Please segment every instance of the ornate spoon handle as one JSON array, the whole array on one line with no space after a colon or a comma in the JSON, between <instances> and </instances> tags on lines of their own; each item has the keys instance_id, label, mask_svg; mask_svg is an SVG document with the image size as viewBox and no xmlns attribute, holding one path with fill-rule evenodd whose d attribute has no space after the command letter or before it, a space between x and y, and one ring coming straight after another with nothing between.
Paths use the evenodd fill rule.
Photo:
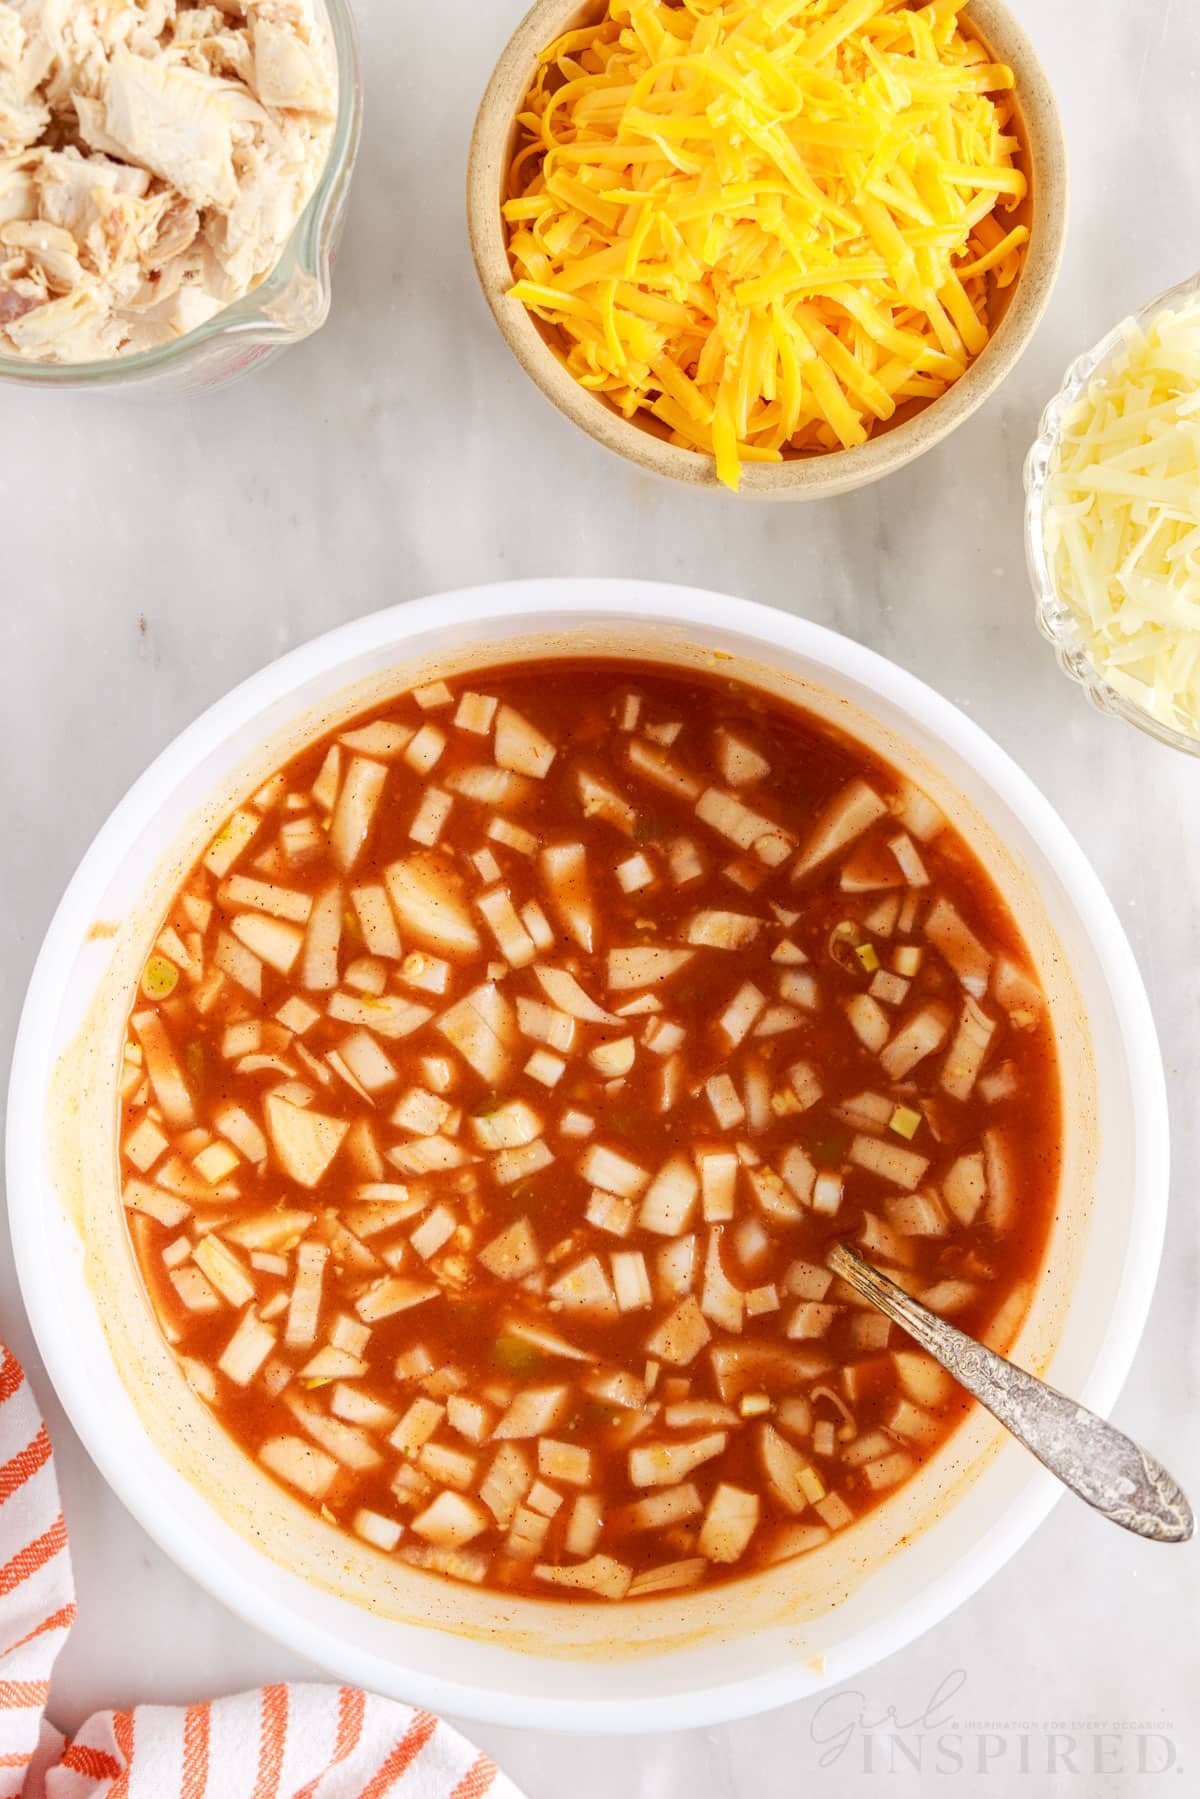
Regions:
<instances>
[{"instance_id":1,"label":"ornate spoon handle","mask_svg":"<svg viewBox=\"0 0 1200 1799\"><path fill-rule=\"evenodd\" d=\"M842 1279L903 1328L1065 1485L1110 1520L1136 1534L1160 1542L1184 1542L1194 1534L1194 1519L1188 1500L1170 1474L1153 1458L1113 1426L933 1314L859 1256L848 1244L836 1244L827 1261Z\"/></svg>"}]
</instances>

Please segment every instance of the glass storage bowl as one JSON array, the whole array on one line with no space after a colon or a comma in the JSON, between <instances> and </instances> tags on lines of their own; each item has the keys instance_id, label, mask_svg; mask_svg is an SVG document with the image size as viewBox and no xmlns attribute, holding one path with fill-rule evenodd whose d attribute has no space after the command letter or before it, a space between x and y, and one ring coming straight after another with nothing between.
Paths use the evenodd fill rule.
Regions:
<instances>
[{"instance_id":1,"label":"glass storage bowl","mask_svg":"<svg viewBox=\"0 0 1200 1799\"><path fill-rule=\"evenodd\" d=\"M165 345L131 355L71 364L38 363L0 354L0 381L28 387L110 389L152 385L164 391L217 386L262 366L321 327L330 312L332 269L361 133L362 87L359 49L349 0L323 0L336 62L339 105L329 154L316 186L275 268L254 290L190 332Z\"/></svg>"},{"instance_id":2,"label":"glass storage bowl","mask_svg":"<svg viewBox=\"0 0 1200 1799\"><path fill-rule=\"evenodd\" d=\"M1025 464L1025 529L1027 562L1035 594L1038 627L1053 647L1062 672L1081 686L1090 701L1101 710L1121 718L1165 744L1193 755L1200 755L1200 736L1189 734L1156 717L1127 696L1117 691L1093 660L1077 618L1067 601L1060 594L1045 548L1045 511L1050 468L1057 455L1064 419L1094 379L1103 379L1109 365L1124 343L1124 330L1130 319L1123 319L1095 346L1070 365L1061 388L1042 415L1038 437ZM1163 292L1131 316L1133 322L1144 327L1162 311L1200 300L1200 278L1198 274Z\"/></svg>"}]
</instances>

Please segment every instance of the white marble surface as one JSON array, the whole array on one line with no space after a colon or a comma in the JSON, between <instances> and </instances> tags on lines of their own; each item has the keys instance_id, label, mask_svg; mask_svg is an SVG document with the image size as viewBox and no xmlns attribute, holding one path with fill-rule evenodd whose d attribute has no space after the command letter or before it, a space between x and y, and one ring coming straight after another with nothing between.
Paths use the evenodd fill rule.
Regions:
<instances>
[{"instance_id":1,"label":"white marble surface","mask_svg":"<svg viewBox=\"0 0 1200 1799\"><path fill-rule=\"evenodd\" d=\"M369 117L331 323L319 338L236 390L170 404L5 395L0 723L5 919L0 955L0 1053L7 1054L24 985L51 909L90 836L130 781L173 734L230 684L305 637L386 601L519 574L605 573L697 581L808 614L893 656L965 707L1031 770L1094 859L1126 922L1152 995L1171 1083L1177 1173L1165 1268L1144 1345L1118 1411L1200 1493L1196 1082L1200 1076L1200 768L1091 713L1064 683L1032 627L1020 540L1020 463L1041 406L1068 360L1125 310L1192 269L1200 220L1200 8L1195 1L1017 0L1061 95L1074 166L1074 217L1065 276L1035 344L1001 395L941 450L885 485L819 507L764 510L652 483L572 434L509 361L475 289L462 224L463 159L475 100L521 0L361 0ZM1163 1552L1127 1539L1067 1501L998 1580L917 1646L865 1676L835 1714L808 1705L690 1736L584 1743L495 1728L477 1732L534 1799L633 1792L651 1799L850 1799L857 1795L1129 1795L1194 1789L1200 1770L1200 1549ZM55 1684L53 1712L67 1726L98 1705L191 1698L304 1671L296 1660L243 1627L164 1559L101 1484L42 1385L55 1433L82 1610ZM896 1709L903 1748L853 1732L836 1761L814 1740L859 1706L874 1720ZM0 1243L0 1323L38 1375L5 1241ZM1182 1776L1151 1771L1169 1752L1153 1743L1139 1772L1137 1726L1162 1730ZM962 1688L925 1716L947 1679Z\"/></svg>"}]
</instances>

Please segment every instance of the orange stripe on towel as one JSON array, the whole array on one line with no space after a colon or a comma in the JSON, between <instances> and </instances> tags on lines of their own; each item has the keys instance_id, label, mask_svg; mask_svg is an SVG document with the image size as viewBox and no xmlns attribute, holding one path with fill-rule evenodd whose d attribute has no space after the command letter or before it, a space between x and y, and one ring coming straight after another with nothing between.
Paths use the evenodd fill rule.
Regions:
<instances>
[{"instance_id":1,"label":"orange stripe on towel","mask_svg":"<svg viewBox=\"0 0 1200 1799\"><path fill-rule=\"evenodd\" d=\"M204 1799L208 1783L210 1720L211 1705L207 1702L189 1706L185 1714L184 1729L181 1799Z\"/></svg>"},{"instance_id":2,"label":"orange stripe on towel","mask_svg":"<svg viewBox=\"0 0 1200 1799\"><path fill-rule=\"evenodd\" d=\"M112 1779L121 1772L118 1762L107 1752L91 1746L72 1743L64 1751L60 1765L65 1769L96 1779Z\"/></svg>"},{"instance_id":3,"label":"orange stripe on towel","mask_svg":"<svg viewBox=\"0 0 1200 1799\"><path fill-rule=\"evenodd\" d=\"M295 1795L295 1799L313 1799L319 1787L329 1773L347 1760L357 1747L360 1740L365 1717L366 1697L362 1691L344 1686L339 1689L338 1727L332 1756L326 1767L307 1785Z\"/></svg>"},{"instance_id":4,"label":"orange stripe on towel","mask_svg":"<svg viewBox=\"0 0 1200 1799\"><path fill-rule=\"evenodd\" d=\"M112 1714L113 1733L119 1751L125 1764L110 1790L108 1799L128 1799L132 1769L135 1736L134 1713L127 1709Z\"/></svg>"},{"instance_id":5,"label":"orange stripe on towel","mask_svg":"<svg viewBox=\"0 0 1200 1799\"><path fill-rule=\"evenodd\" d=\"M0 1710L18 1710L36 1706L41 1707L45 1705L49 1692L49 1680L16 1681L0 1681Z\"/></svg>"},{"instance_id":6,"label":"orange stripe on towel","mask_svg":"<svg viewBox=\"0 0 1200 1799\"><path fill-rule=\"evenodd\" d=\"M334 1766L347 1759L357 1747L361 1737L366 1712L366 1698L364 1693L358 1689L342 1686L339 1690L339 1721L334 1753Z\"/></svg>"},{"instance_id":7,"label":"orange stripe on towel","mask_svg":"<svg viewBox=\"0 0 1200 1799\"><path fill-rule=\"evenodd\" d=\"M410 1727L373 1777L362 1790L359 1799L381 1799L417 1757L434 1733L438 1720L427 1711L417 1711L414 1716Z\"/></svg>"},{"instance_id":8,"label":"orange stripe on towel","mask_svg":"<svg viewBox=\"0 0 1200 1799\"><path fill-rule=\"evenodd\" d=\"M33 1441L0 1468L0 1505L11 1497L50 1460L52 1446L44 1423Z\"/></svg>"},{"instance_id":9,"label":"orange stripe on towel","mask_svg":"<svg viewBox=\"0 0 1200 1799\"><path fill-rule=\"evenodd\" d=\"M0 1346L3 1355L0 1361L0 1404L4 1403L18 1391L22 1384L24 1377L21 1365L7 1347Z\"/></svg>"},{"instance_id":10,"label":"orange stripe on towel","mask_svg":"<svg viewBox=\"0 0 1200 1799\"><path fill-rule=\"evenodd\" d=\"M77 1611L75 1604L71 1602L61 1608L35 1626L23 1637L16 1642L8 1646L6 1653L13 1653L38 1637L58 1629L69 1629L75 1622Z\"/></svg>"},{"instance_id":11,"label":"orange stripe on towel","mask_svg":"<svg viewBox=\"0 0 1200 1799\"><path fill-rule=\"evenodd\" d=\"M61 1513L51 1527L41 1536L28 1545L0 1569L0 1598L10 1593L66 1547L67 1539L65 1523Z\"/></svg>"},{"instance_id":12,"label":"orange stripe on towel","mask_svg":"<svg viewBox=\"0 0 1200 1799\"><path fill-rule=\"evenodd\" d=\"M498 1770L489 1756L481 1752L473 1766L453 1790L449 1799L481 1799L488 1792L496 1778Z\"/></svg>"},{"instance_id":13,"label":"orange stripe on towel","mask_svg":"<svg viewBox=\"0 0 1200 1799\"><path fill-rule=\"evenodd\" d=\"M263 1689L260 1725L260 1736L257 1778L251 1799L278 1799L286 1742L288 1718L288 1695L286 1685L274 1684Z\"/></svg>"}]
</instances>

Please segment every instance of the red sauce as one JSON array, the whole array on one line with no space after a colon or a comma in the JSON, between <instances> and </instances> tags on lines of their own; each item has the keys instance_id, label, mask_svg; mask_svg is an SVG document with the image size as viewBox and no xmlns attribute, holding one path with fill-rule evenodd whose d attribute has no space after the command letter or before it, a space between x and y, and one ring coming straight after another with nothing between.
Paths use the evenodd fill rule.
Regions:
<instances>
[{"instance_id":1,"label":"red sauce","mask_svg":"<svg viewBox=\"0 0 1200 1799\"><path fill-rule=\"evenodd\" d=\"M560 662L473 674L448 696L402 697L295 758L217 838L173 902L134 1008L123 1088L123 1176L135 1246L158 1319L226 1429L335 1523L436 1572L554 1597L636 1596L733 1576L816 1546L887 1497L939 1446L967 1409L960 1392L823 1266L829 1244L843 1238L969 1332L1012 1340L1042 1257L1060 1176L1060 1095L1052 1033L1025 946L996 888L959 834L876 757L826 724L735 682L634 663ZM566 975L606 1019L573 1019L559 1007ZM811 868L813 832L833 831L863 823ZM532 1435L520 1413L530 1388L544 1395ZM586 875L544 851L579 844Z\"/></svg>"}]
</instances>

